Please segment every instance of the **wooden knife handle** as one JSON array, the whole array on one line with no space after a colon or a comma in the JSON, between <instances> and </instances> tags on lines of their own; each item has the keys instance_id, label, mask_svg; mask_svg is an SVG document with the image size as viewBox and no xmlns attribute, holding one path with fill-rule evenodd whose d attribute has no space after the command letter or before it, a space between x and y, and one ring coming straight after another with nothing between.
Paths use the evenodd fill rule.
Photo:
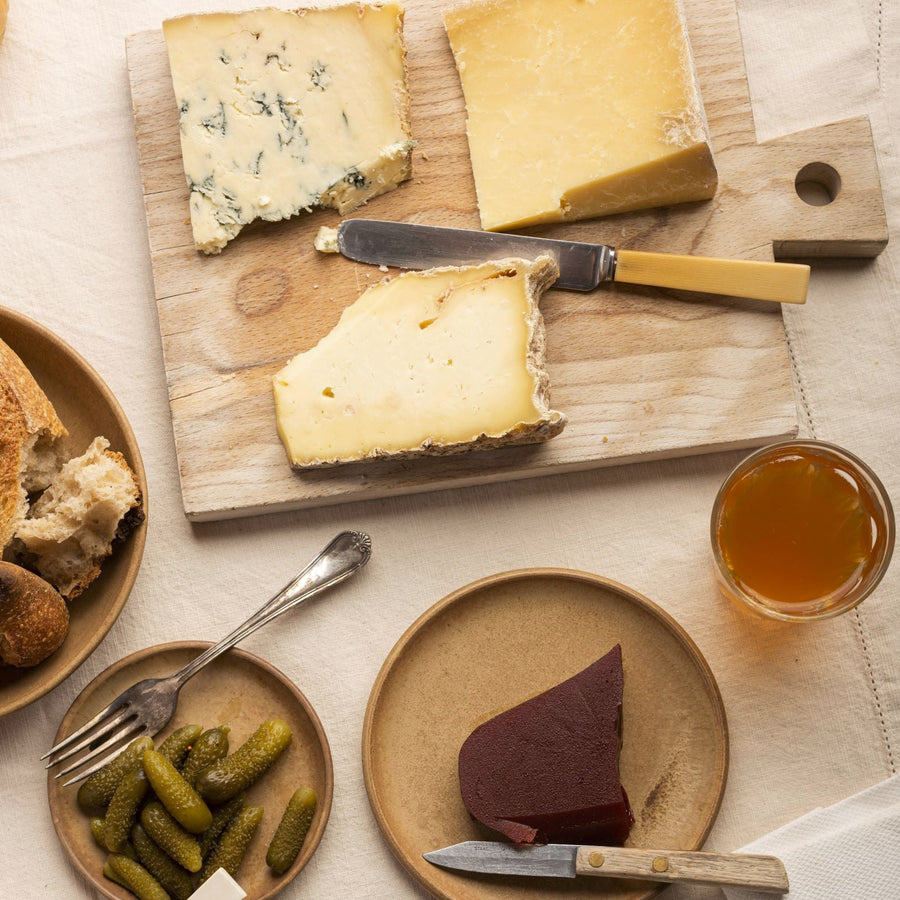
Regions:
<instances>
[{"instance_id":1,"label":"wooden knife handle","mask_svg":"<svg viewBox=\"0 0 900 900\"><path fill-rule=\"evenodd\" d=\"M614 281L633 284L702 292L786 303L803 304L806 300L810 271L809 266L800 264L726 259L617 249Z\"/></svg>"},{"instance_id":2,"label":"wooden knife handle","mask_svg":"<svg viewBox=\"0 0 900 900\"><path fill-rule=\"evenodd\" d=\"M661 851L624 848L582 846L577 849L576 872L580 875L621 878L627 877L643 880L672 883L677 882L742 887L766 893L783 894L789 890L787 874L781 861L775 857L755 854L731 854L695 851Z\"/></svg>"}]
</instances>

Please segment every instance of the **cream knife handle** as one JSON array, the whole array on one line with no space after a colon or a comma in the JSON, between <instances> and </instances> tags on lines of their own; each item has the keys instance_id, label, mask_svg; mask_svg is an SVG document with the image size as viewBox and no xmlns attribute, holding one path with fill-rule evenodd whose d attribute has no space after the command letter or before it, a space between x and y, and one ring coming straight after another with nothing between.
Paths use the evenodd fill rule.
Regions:
<instances>
[{"instance_id":1,"label":"cream knife handle","mask_svg":"<svg viewBox=\"0 0 900 900\"><path fill-rule=\"evenodd\" d=\"M671 883L676 882L742 887L771 894L785 894L789 888L787 875L783 863L776 857L752 854L731 854L696 851L660 851L626 848L581 846L576 852L576 874L604 877L627 877L642 880Z\"/></svg>"},{"instance_id":2,"label":"cream knife handle","mask_svg":"<svg viewBox=\"0 0 900 900\"><path fill-rule=\"evenodd\" d=\"M803 304L806 300L810 271L809 266L800 264L726 259L617 249L613 281L633 284L702 292L786 303Z\"/></svg>"}]
</instances>

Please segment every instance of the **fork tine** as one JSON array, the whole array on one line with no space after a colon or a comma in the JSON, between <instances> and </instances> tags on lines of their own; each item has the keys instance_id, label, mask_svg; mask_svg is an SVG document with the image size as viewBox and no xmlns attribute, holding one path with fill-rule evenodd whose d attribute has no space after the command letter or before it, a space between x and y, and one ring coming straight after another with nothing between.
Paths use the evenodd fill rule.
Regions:
<instances>
[{"instance_id":1,"label":"fork tine","mask_svg":"<svg viewBox=\"0 0 900 900\"><path fill-rule=\"evenodd\" d=\"M89 734L81 741L68 749L61 755L47 763L46 768L48 769L62 763L75 754L111 733L117 726L131 716L136 715L126 706L118 715L103 723L103 729L93 734Z\"/></svg>"},{"instance_id":2,"label":"fork tine","mask_svg":"<svg viewBox=\"0 0 900 900\"><path fill-rule=\"evenodd\" d=\"M120 696L115 699L95 716L70 735L61 741L39 758L42 760L46 759L69 745L74 741L86 734L90 730L97 725L108 715L116 710L123 705L123 697Z\"/></svg>"},{"instance_id":3,"label":"fork tine","mask_svg":"<svg viewBox=\"0 0 900 900\"><path fill-rule=\"evenodd\" d=\"M120 748L116 748L91 765L89 768L63 783L63 788L81 782L97 772L117 757L121 752ZM54 777L58 778L65 774L62 772ZM140 733L135 733L131 737L139 737ZM72 767L77 769L77 766Z\"/></svg>"},{"instance_id":4,"label":"fork tine","mask_svg":"<svg viewBox=\"0 0 900 900\"><path fill-rule=\"evenodd\" d=\"M106 751L112 748L116 748L114 752L108 754L109 759L117 755L123 741L137 737L145 728L144 724L137 720L127 720L112 733L109 738L82 758L74 762L56 774L54 778L59 778L94 760ZM92 768L89 772L81 773L78 777L79 779L102 767L102 763Z\"/></svg>"},{"instance_id":5,"label":"fork tine","mask_svg":"<svg viewBox=\"0 0 900 900\"><path fill-rule=\"evenodd\" d=\"M116 748L96 762L83 772L63 783L62 787L65 787L76 784L91 776L117 757L121 752L119 748ZM140 732L137 732L130 736L133 738L140 736ZM60 773L56 777L60 777L65 773Z\"/></svg>"}]
</instances>

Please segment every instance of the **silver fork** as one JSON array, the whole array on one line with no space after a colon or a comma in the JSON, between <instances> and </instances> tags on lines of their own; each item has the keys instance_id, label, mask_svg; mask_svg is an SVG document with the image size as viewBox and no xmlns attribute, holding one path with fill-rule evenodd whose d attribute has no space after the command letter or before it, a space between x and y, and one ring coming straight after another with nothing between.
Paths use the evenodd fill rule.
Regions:
<instances>
[{"instance_id":1,"label":"silver fork","mask_svg":"<svg viewBox=\"0 0 900 900\"><path fill-rule=\"evenodd\" d=\"M371 554L371 539L363 532L347 531L339 534L287 585L246 621L177 672L167 677L143 680L127 689L89 721L42 756L42 760L49 759L46 769L61 764L88 747L88 751L54 776L59 778L87 764L93 763L63 785L67 786L79 782L100 769L119 752L123 744L143 735L153 736L164 727L174 714L180 689L199 670L247 636L291 608L348 578L367 563Z\"/></svg>"}]
</instances>

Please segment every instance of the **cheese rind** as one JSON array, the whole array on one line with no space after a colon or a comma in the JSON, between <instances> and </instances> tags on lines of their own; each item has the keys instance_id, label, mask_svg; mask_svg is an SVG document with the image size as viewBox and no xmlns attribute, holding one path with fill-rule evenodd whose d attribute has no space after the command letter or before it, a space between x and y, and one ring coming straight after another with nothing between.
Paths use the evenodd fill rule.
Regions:
<instances>
[{"instance_id":1,"label":"cheese rind","mask_svg":"<svg viewBox=\"0 0 900 900\"><path fill-rule=\"evenodd\" d=\"M469 146L482 226L491 231L559 221L574 220L713 197L718 182L708 131L680 0L576 0L570 3L548 3L544 0L489 0L446 11L444 21L465 95Z\"/></svg>"},{"instance_id":2,"label":"cheese rind","mask_svg":"<svg viewBox=\"0 0 900 900\"><path fill-rule=\"evenodd\" d=\"M546 440L561 432L566 418L548 406L549 378L544 368L545 340L538 299L559 275L554 260L545 256L533 261L507 259L464 268L443 268L406 273L370 288L344 312L336 327L314 347L291 360L273 379L277 429L293 467L303 468L380 458L434 455Z\"/></svg>"},{"instance_id":3,"label":"cheese rind","mask_svg":"<svg viewBox=\"0 0 900 900\"><path fill-rule=\"evenodd\" d=\"M190 189L191 226L197 249L216 254L248 224L256 220L278 221L315 207L332 207L344 214L411 177L411 142L404 45L402 37L403 10L398 4L356 4L290 11L266 8L237 13L198 14L171 19L163 23L176 99L180 110L180 139L185 173Z\"/></svg>"}]
</instances>

